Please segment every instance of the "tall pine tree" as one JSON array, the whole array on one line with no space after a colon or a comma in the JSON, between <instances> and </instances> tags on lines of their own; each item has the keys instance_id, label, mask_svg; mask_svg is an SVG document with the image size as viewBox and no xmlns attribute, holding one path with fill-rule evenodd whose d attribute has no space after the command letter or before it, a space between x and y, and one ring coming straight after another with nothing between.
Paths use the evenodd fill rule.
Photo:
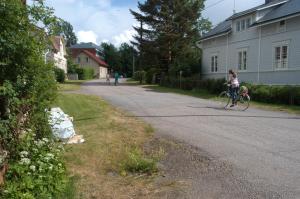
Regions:
<instances>
[{"instance_id":1,"label":"tall pine tree","mask_svg":"<svg viewBox=\"0 0 300 199\"><path fill-rule=\"evenodd\" d=\"M190 69L200 58L200 53L195 47L195 43L200 37L200 33L210 28L210 22L202 17L201 13L204 7L204 0L147 0L142 4L138 3L139 12L131 11L134 16L142 25L138 27L135 27L137 34L133 43L137 46L140 52L140 58L142 61L142 67L146 69L155 67L164 72L177 71L189 65Z\"/></svg>"}]
</instances>

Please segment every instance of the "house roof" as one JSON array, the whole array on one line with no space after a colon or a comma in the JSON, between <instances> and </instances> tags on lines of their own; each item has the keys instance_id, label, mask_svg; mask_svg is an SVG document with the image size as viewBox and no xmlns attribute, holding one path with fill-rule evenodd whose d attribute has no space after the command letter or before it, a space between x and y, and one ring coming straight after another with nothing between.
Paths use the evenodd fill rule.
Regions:
<instances>
[{"instance_id":1,"label":"house roof","mask_svg":"<svg viewBox=\"0 0 300 199\"><path fill-rule=\"evenodd\" d=\"M100 65L106 67L108 67L108 64L104 61L102 60L98 57L92 53L87 50L82 50L81 52L85 53L87 55L96 62Z\"/></svg>"},{"instance_id":2,"label":"house roof","mask_svg":"<svg viewBox=\"0 0 300 199\"><path fill-rule=\"evenodd\" d=\"M300 0L291 0L289 1L283 5L275 9L256 22L254 25L262 24L265 23L282 18L290 16L297 14L300 14Z\"/></svg>"},{"instance_id":3,"label":"house roof","mask_svg":"<svg viewBox=\"0 0 300 199\"><path fill-rule=\"evenodd\" d=\"M247 15L262 9L267 8L278 5L282 4L288 1L286 0L274 0L268 3L265 3L261 5L255 7L241 12L236 13L229 18L229 19L233 20L242 16Z\"/></svg>"},{"instance_id":4,"label":"house roof","mask_svg":"<svg viewBox=\"0 0 300 199\"><path fill-rule=\"evenodd\" d=\"M213 36L214 36L226 33L230 31L231 31L231 22L233 21L229 20L225 20L227 21L224 21L219 24L214 28L210 31L202 36L201 39L201 40L212 37Z\"/></svg>"},{"instance_id":5,"label":"house roof","mask_svg":"<svg viewBox=\"0 0 300 199\"><path fill-rule=\"evenodd\" d=\"M94 49L101 50L101 47L91 42L87 42L89 43L82 43L76 44L71 46L70 49Z\"/></svg>"},{"instance_id":6,"label":"house roof","mask_svg":"<svg viewBox=\"0 0 300 199\"><path fill-rule=\"evenodd\" d=\"M245 15L247 15L255 12L259 10L265 9L271 7L278 6L280 7L276 8L261 19L260 19L259 23L263 23L262 21L272 20L276 18L281 18L287 16L290 12L295 13L295 12L299 12L300 0L274 0L270 2L262 4L262 5L249 9L238 13L236 13L224 21L219 24L210 31L202 36L201 39L202 40L221 35L225 33L230 32L232 28L231 29L232 20L236 19ZM295 4L293 8L293 6L287 6L287 4Z\"/></svg>"},{"instance_id":7,"label":"house roof","mask_svg":"<svg viewBox=\"0 0 300 199\"><path fill-rule=\"evenodd\" d=\"M60 50L60 41L62 40L63 43L64 41L63 37L59 36L54 36L52 37L51 38L51 42L53 47L56 52L59 52Z\"/></svg>"}]
</instances>

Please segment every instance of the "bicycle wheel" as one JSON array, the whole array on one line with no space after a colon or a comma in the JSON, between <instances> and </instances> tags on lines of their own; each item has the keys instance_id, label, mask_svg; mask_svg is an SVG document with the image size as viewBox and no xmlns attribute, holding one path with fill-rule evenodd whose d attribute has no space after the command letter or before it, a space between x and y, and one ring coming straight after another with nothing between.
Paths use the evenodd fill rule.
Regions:
<instances>
[{"instance_id":1,"label":"bicycle wheel","mask_svg":"<svg viewBox=\"0 0 300 199\"><path fill-rule=\"evenodd\" d=\"M228 108L229 104L231 100L230 94L226 91L224 91L220 93L218 97L218 104L219 104L221 108L226 108L224 109Z\"/></svg>"},{"instance_id":2,"label":"bicycle wheel","mask_svg":"<svg viewBox=\"0 0 300 199\"><path fill-rule=\"evenodd\" d=\"M248 109L250 104L250 97L247 93L246 95L243 95L239 96L239 100L237 102L237 108L242 111L244 111Z\"/></svg>"}]
</instances>

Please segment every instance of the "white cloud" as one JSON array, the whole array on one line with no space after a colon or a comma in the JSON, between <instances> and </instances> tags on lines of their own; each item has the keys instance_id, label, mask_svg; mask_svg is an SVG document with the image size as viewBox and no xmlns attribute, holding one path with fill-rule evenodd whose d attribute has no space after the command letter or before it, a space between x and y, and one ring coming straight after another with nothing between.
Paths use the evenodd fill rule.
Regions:
<instances>
[{"instance_id":1,"label":"white cloud","mask_svg":"<svg viewBox=\"0 0 300 199\"><path fill-rule=\"evenodd\" d=\"M80 31L77 33L78 41L79 42L92 42L96 44L97 44L97 37L98 37L96 33L92 31Z\"/></svg>"},{"instance_id":2,"label":"white cloud","mask_svg":"<svg viewBox=\"0 0 300 199\"><path fill-rule=\"evenodd\" d=\"M116 46L120 46L121 44L125 42L128 43L129 43L130 40L132 40L132 38L135 33L135 31L133 30L125 30L124 32L118 35L113 37L113 42Z\"/></svg>"},{"instance_id":3,"label":"white cloud","mask_svg":"<svg viewBox=\"0 0 300 199\"><path fill-rule=\"evenodd\" d=\"M134 17L129 13L129 8L136 8L137 2L133 1L132 5L124 6L116 5L112 4L112 0L46 0L47 5L52 6L55 10L55 14L60 17L69 22L73 25L74 29L77 34L79 41L89 41L100 44L103 41L107 41L112 43L116 45L120 45L124 41L128 42L131 37L133 30L132 26L135 22Z\"/></svg>"}]
</instances>

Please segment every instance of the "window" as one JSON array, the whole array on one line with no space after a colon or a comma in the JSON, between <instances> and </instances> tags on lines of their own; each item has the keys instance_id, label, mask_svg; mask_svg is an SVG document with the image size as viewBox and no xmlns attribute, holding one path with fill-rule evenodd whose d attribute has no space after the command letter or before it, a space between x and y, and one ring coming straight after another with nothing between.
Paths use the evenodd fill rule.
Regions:
<instances>
[{"instance_id":1,"label":"window","mask_svg":"<svg viewBox=\"0 0 300 199\"><path fill-rule=\"evenodd\" d=\"M247 50L240 50L238 53L238 70L242 71L247 70Z\"/></svg>"},{"instance_id":2,"label":"window","mask_svg":"<svg viewBox=\"0 0 300 199\"><path fill-rule=\"evenodd\" d=\"M78 63L82 62L81 61L80 57L78 57L77 60Z\"/></svg>"},{"instance_id":3,"label":"window","mask_svg":"<svg viewBox=\"0 0 300 199\"><path fill-rule=\"evenodd\" d=\"M247 29L250 28L251 24L251 18L247 18L249 19L246 19L246 27Z\"/></svg>"},{"instance_id":4,"label":"window","mask_svg":"<svg viewBox=\"0 0 300 199\"><path fill-rule=\"evenodd\" d=\"M278 27L278 32L284 32L286 29L286 22L287 21L283 20L279 22Z\"/></svg>"},{"instance_id":5,"label":"window","mask_svg":"<svg viewBox=\"0 0 300 199\"><path fill-rule=\"evenodd\" d=\"M237 21L236 26L236 31L239 32L240 30L240 24L241 26L240 21Z\"/></svg>"},{"instance_id":6,"label":"window","mask_svg":"<svg viewBox=\"0 0 300 199\"><path fill-rule=\"evenodd\" d=\"M275 49L275 62L274 64L276 69L282 69L287 68L288 64L288 46L286 45L282 45L284 46L276 46Z\"/></svg>"},{"instance_id":7,"label":"window","mask_svg":"<svg viewBox=\"0 0 300 199\"><path fill-rule=\"evenodd\" d=\"M248 19L244 19L236 22L236 31L238 32L243 31L250 28L251 24L251 18L246 18Z\"/></svg>"},{"instance_id":8,"label":"window","mask_svg":"<svg viewBox=\"0 0 300 199\"><path fill-rule=\"evenodd\" d=\"M87 56L86 58L86 63L88 63L89 62L89 58Z\"/></svg>"},{"instance_id":9,"label":"window","mask_svg":"<svg viewBox=\"0 0 300 199\"><path fill-rule=\"evenodd\" d=\"M241 23L241 29L242 31L245 30L246 23L245 20L242 20Z\"/></svg>"},{"instance_id":10,"label":"window","mask_svg":"<svg viewBox=\"0 0 300 199\"><path fill-rule=\"evenodd\" d=\"M211 57L211 72L218 72L218 56L215 55Z\"/></svg>"}]
</instances>

